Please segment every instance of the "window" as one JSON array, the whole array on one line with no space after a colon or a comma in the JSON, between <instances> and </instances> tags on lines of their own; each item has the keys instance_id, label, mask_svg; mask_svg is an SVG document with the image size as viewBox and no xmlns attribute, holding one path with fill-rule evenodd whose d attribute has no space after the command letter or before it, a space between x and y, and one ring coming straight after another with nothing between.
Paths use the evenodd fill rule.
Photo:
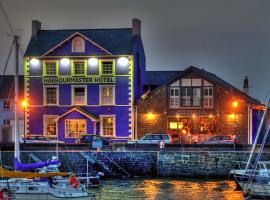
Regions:
<instances>
[{"instance_id":1,"label":"window","mask_svg":"<svg viewBox=\"0 0 270 200\"><path fill-rule=\"evenodd\" d=\"M3 125L6 126L10 126L10 120L6 119L3 120Z\"/></svg>"},{"instance_id":2,"label":"window","mask_svg":"<svg viewBox=\"0 0 270 200\"><path fill-rule=\"evenodd\" d=\"M48 105L57 105L58 103L58 87L56 86L46 86L44 89L45 92L44 97L44 101L45 103L43 104Z\"/></svg>"},{"instance_id":3,"label":"window","mask_svg":"<svg viewBox=\"0 0 270 200\"><path fill-rule=\"evenodd\" d=\"M172 88L171 86L170 91L170 108L179 108L180 104L180 99L179 88Z\"/></svg>"},{"instance_id":4,"label":"window","mask_svg":"<svg viewBox=\"0 0 270 200\"><path fill-rule=\"evenodd\" d=\"M194 106L199 106L197 107L201 106L201 88L193 88L193 103L192 101L193 105Z\"/></svg>"},{"instance_id":5,"label":"window","mask_svg":"<svg viewBox=\"0 0 270 200\"><path fill-rule=\"evenodd\" d=\"M57 66L56 62L45 62L45 74L43 75L50 76L56 76L57 74Z\"/></svg>"},{"instance_id":6,"label":"window","mask_svg":"<svg viewBox=\"0 0 270 200\"><path fill-rule=\"evenodd\" d=\"M112 75L114 73L113 66L113 62L111 61L109 62L102 62L102 75Z\"/></svg>"},{"instance_id":7,"label":"window","mask_svg":"<svg viewBox=\"0 0 270 200\"><path fill-rule=\"evenodd\" d=\"M204 98L203 96L204 100L204 107L209 108L213 107L213 87L204 87Z\"/></svg>"},{"instance_id":8,"label":"window","mask_svg":"<svg viewBox=\"0 0 270 200\"><path fill-rule=\"evenodd\" d=\"M81 75L85 75L86 73L85 66L85 62L74 62L73 67L73 72L75 76Z\"/></svg>"},{"instance_id":9,"label":"window","mask_svg":"<svg viewBox=\"0 0 270 200\"><path fill-rule=\"evenodd\" d=\"M100 93L101 105L113 105L115 104L114 100L115 92L115 86L107 86L103 85L105 86L100 86Z\"/></svg>"},{"instance_id":10,"label":"window","mask_svg":"<svg viewBox=\"0 0 270 200\"><path fill-rule=\"evenodd\" d=\"M56 120L58 116L44 116L44 126L45 136L52 137L57 137L57 129Z\"/></svg>"},{"instance_id":11,"label":"window","mask_svg":"<svg viewBox=\"0 0 270 200\"><path fill-rule=\"evenodd\" d=\"M73 86L72 89L72 104L75 105L86 105L87 103L86 87L87 86Z\"/></svg>"},{"instance_id":12,"label":"window","mask_svg":"<svg viewBox=\"0 0 270 200\"><path fill-rule=\"evenodd\" d=\"M8 100L4 100L3 105L3 109L6 110L11 110L11 102Z\"/></svg>"},{"instance_id":13,"label":"window","mask_svg":"<svg viewBox=\"0 0 270 200\"><path fill-rule=\"evenodd\" d=\"M182 106L186 107L190 107L191 105L191 92L192 88L190 87L183 87L181 90L181 98Z\"/></svg>"},{"instance_id":14,"label":"window","mask_svg":"<svg viewBox=\"0 0 270 200\"><path fill-rule=\"evenodd\" d=\"M113 137L115 134L115 120L114 116L101 116L101 134L106 137Z\"/></svg>"},{"instance_id":15,"label":"window","mask_svg":"<svg viewBox=\"0 0 270 200\"><path fill-rule=\"evenodd\" d=\"M68 138L77 138L81 136L82 134L86 134L86 120L84 119L66 119L65 122L65 137Z\"/></svg>"},{"instance_id":16,"label":"window","mask_svg":"<svg viewBox=\"0 0 270 200\"><path fill-rule=\"evenodd\" d=\"M79 37L75 37L72 41L72 52L85 52L85 42L83 38Z\"/></svg>"}]
</instances>

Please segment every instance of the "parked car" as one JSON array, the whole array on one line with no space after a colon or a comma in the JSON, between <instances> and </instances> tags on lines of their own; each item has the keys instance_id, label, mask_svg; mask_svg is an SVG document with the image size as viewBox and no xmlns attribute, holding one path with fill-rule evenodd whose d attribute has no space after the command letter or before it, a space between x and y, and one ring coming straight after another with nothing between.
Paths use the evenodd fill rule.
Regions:
<instances>
[{"instance_id":1,"label":"parked car","mask_svg":"<svg viewBox=\"0 0 270 200\"><path fill-rule=\"evenodd\" d=\"M81 135L76 141L76 143L81 144L90 144L94 141L97 140L102 141L102 144L105 145L110 145L112 141L112 138L107 138L96 135L86 134L85 135Z\"/></svg>"},{"instance_id":2,"label":"parked car","mask_svg":"<svg viewBox=\"0 0 270 200\"><path fill-rule=\"evenodd\" d=\"M239 142L238 138L235 138L234 140L234 136L215 136L213 137L212 137L209 139L205 141L198 142L198 144L234 144L234 142L237 144L239 144Z\"/></svg>"},{"instance_id":3,"label":"parked car","mask_svg":"<svg viewBox=\"0 0 270 200\"><path fill-rule=\"evenodd\" d=\"M19 138L19 143L25 143L29 144L44 143L49 143L49 139L42 135L27 135L24 139L24 136L20 137Z\"/></svg>"},{"instance_id":4,"label":"parked car","mask_svg":"<svg viewBox=\"0 0 270 200\"><path fill-rule=\"evenodd\" d=\"M56 137L45 137L48 139L48 143L53 144L64 144L64 142L57 139L59 138Z\"/></svg>"},{"instance_id":5,"label":"parked car","mask_svg":"<svg viewBox=\"0 0 270 200\"><path fill-rule=\"evenodd\" d=\"M165 144L169 144L172 143L172 139L170 135L166 133L149 133L145 135L144 136L137 140L130 140L129 139L128 144L157 144L161 142L159 141L164 141Z\"/></svg>"}]
</instances>

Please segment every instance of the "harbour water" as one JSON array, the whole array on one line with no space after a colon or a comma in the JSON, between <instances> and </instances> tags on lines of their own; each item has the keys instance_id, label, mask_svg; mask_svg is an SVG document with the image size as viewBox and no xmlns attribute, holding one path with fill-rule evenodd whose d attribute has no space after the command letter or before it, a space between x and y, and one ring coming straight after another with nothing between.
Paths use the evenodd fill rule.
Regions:
<instances>
[{"instance_id":1,"label":"harbour water","mask_svg":"<svg viewBox=\"0 0 270 200\"><path fill-rule=\"evenodd\" d=\"M145 200L143 199L150 200L224 200L243 200L243 195L241 191L236 189L236 185L234 181L222 180L217 180L209 179L205 180L184 179L167 179L124 179L104 180L102 188L93 190L97 195L97 199L106 200Z\"/></svg>"}]
</instances>

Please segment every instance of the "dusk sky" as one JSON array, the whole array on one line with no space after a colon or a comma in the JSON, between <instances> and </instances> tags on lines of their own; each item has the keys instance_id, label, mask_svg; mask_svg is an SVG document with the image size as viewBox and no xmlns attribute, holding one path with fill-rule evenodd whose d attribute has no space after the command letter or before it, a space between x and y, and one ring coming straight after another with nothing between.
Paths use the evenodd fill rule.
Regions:
<instances>
[{"instance_id":1,"label":"dusk sky","mask_svg":"<svg viewBox=\"0 0 270 200\"><path fill-rule=\"evenodd\" d=\"M46 0L0 0L14 28L21 36L21 45L24 52L31 36L31 22L33 18L42 22L42 29L101 28L122 28L131 27L131 20L135 17L142 21L142 35L147 61L147 70L182 70L191 65L208 70L241 89L245 75L249 76L251 88L251 95L264 101L269 92L270 84L270 0L165 0L161 1L153 0ZM13 38L6 35L10 32L2 13L0 13L0 73L2 73L7 55ZM8 67L8 74L12 74L14 66L12 60ZM23 74L23 64L19 71Z\"/></svg>"}]
</instances>

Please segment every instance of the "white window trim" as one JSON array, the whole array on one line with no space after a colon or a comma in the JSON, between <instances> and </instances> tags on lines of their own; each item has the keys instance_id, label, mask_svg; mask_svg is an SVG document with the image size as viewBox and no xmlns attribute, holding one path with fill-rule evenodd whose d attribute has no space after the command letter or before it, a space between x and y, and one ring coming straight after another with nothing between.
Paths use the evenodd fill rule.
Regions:
<instances>
[{"instance_id":1,"label":"white window trim","mask_svg":"<svg viewBox=\"0 0 270 200\"><path fill-rule=\"evenodd\" d=\"M113 136L111 137L117 138L116 137L116 115L100 115L100 136L106 137L110 137L112 136L104 136L103 131L103 122L102 124L103 120L102 122L103 117L112 117L113 119Z\"/></svg>"},{"instance_id":2,"label":"white window trim","mask_svg":"<svg viewBox=\"0 0 270 200\"><path fill-rule=\"evenodd\" d=\"M43 85L43 105L46 106L58 106L59 104L59 85ZM46 97L46 88L52 88L52 87L56 88L56 104L47 104Z\"/></svg>"},{"instance_id":3,"label":"white window trim","mask_svg":"<svg viewBox=\"0 0 270 200\"><path fill-rule=\"evenodd\" d=\"M213 108L214 106L214 87L210 86L205 86L207 87L203 87L203 106L205 108ZM210 97L212 97L212 105L210 106L205 106L205 102L204 101L205 101L205 97L209 98L208 99L208 104L209 102ZM208 89L208 94L206 97L204 94L204 89L208 88L206 89ZM212 90L212 96L209 95L209 91L210 87Z\"/></svg>"},{"instance_id":4,"label":"white window trim","mask_svg":"<svg viewBox=\"0 0 270 200\"><path fill-rule=\"evenodd\" d=\"M74 139L75 138L75 139L80 137L81 136L77 137L66 137L67 136L66 129L66 121L69 120L84 120L85 122L86 128L85 126L86 132L82 134L87 134L88 130L87 129L87 119L83 119L79 118L80 119L65 119L64 122L64 126L65 128L64 129L65 133L65 138L70 139Z\"/></svg>"},{"instance_id":5,"label":"white window trim","mask_svg":"<svg viewBox=\"0 0 270 200\"><path fill-rule=\"evenodd\" d=\"M180 108L181 102L180 103L181 99L180 95L181 91L178 85L178 87L171 86L173 87L169 87L169 107L173 109L175 109ZM178 101L179 105L177 106L173 106L171 103L171 99L175 99L178 98ZM178 89L178 95L179 93L178 97L176 96L171 96L171 89L175 90Z\"/></svg>"},{"instance_id":6,"label":"white window trim","mask_svg":"<svg viewBox=\"0 0 270 200\"><path fill-rule=\"evenodd\" d=\"M72 106L83 105L87 105L88 101L87 94L87 85L71 85L71 104ZM85 102L82 104L75 104L74 101L74 88L78 88L76 87L84 87L85 89Z\"/></svg>"},{"instance_id":7,"label":"white window trim","mask_svg":"<svg viewBox=\"0 0 270 200\"><path fill-rule=\"evenodd\" d=\"M75 53L84 53L85 51L85 39L79 36L77 36L73 38L72 41L72 52ZM80 38L83 42L83 44L82 51L75 51L75 40L77 39Z\"/></svg>"},{"instance_id":8,"label":"white window trim","mask_svg":"<svg viewBox=\"0 0 270 200\"><path fill-rule=\"evenodd\" d=\"M115 102L115 85L99 85L99 105L102 106L112 106L116 105ZM101 101L102 103L101 98L102 98L101 91L103 87L109 87L107 86L112 86L113 88L113 103L111 104L102 104Z\"/></svg>"},{"instance_id":9,"label":"white window trim","mask_svg":"<svg viewBox=\"0 0 270 200\"><path fill-rule=\"evenodd\" d=\"M60 115L43 115L43 135L46 136L46 128L45 130L46 124L46 120L45 122L46 117L57 117ZM56 121L56 135L58 139L58 121Z\"/></svg>"}]
</instances>

